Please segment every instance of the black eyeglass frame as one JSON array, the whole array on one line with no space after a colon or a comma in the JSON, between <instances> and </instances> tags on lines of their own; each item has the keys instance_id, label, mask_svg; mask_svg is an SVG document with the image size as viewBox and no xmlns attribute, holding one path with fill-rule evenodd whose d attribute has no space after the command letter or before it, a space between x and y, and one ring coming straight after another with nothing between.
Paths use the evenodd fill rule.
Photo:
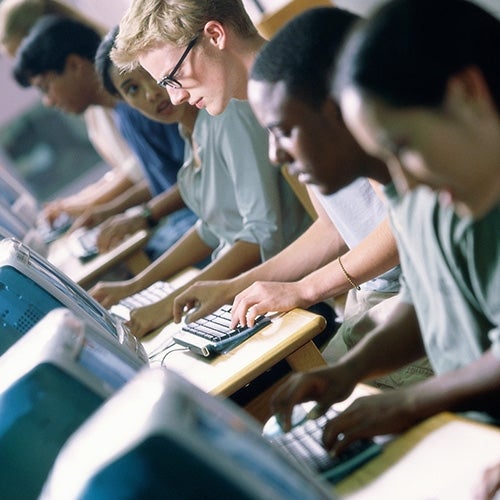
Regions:
<instances>
[{"instance_id":1,"label":"black eyeglass frame","mask_svg":"<svg viewBox=\"0 0 500 500\"><path fill-rule=\"evenodd\" d=\"M191 50L199 39L199 36L197 36L190 41L181 57L170 73L159 80L157 82L158 85L164 88L168 87L176 89L182 88L182 84L174 78L175 74L179 69Z\"/></svg>"}]
</instances>

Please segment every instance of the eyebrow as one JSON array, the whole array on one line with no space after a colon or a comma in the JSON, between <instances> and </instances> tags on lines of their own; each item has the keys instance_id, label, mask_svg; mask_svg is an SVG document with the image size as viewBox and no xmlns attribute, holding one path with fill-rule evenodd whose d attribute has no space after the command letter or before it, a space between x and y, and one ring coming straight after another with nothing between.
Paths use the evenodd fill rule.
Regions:
<instances>
[{"instance_id":1,"label":"eyebrow","mask_svg":"<svg viewBox=\"0 0 500 500\"><path fill-rule=\"evenodd\" d=\"M278 121L274 122L270 122L272 123L266 125L265 128L269 130L270 131L275 128L278 128L282 126L282 122Z\"/></svg>"},{"instance_id":2,"label":"eyebrow","mask_svg":"<svg viewBox=\"0 0 500 500\"><path fill-rule=\"evenodd\" d=\"M124 88L128 85L129 85L132 80L133 79L129 78L123 82L122 83L121 85L120 83L120 88Z\"/></svg>"}]
</instances>

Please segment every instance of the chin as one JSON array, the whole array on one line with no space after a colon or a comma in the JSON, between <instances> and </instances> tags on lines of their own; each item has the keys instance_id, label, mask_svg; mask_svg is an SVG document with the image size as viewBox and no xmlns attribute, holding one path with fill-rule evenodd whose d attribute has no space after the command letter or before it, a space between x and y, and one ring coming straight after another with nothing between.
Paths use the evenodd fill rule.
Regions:
<instances>
[{"instance_id":1,"label":"chin","mask_svg":"<svg viewBox=\"0 0 500 500\"><path fill-rule=\"evenodd\" d=\"M210 115L215 116L219 115L224 112L226 108L229 103L229 100L222 102L213 102L213 101L208 104L205 104L203 107Z\"/></svg>"}]
</instances>

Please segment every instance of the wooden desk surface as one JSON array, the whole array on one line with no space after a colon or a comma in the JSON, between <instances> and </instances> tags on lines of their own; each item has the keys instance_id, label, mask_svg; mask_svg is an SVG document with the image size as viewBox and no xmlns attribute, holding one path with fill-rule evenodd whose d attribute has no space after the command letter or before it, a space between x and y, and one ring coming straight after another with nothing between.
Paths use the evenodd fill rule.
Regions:
<instances>
[{"instance_id":1,"label":"wooden desk surface","mask_svg":"<svg viewBox=\"0 0 500 500\"><path fill-rule=\"evenodd\" d=\"M229 396L241 388L281 360L289 357L293 368L298 369L302 367L317 366L325 363L321 355L310 340L324 328L324 317L299 309L295 309L287 313L276 315L272 320L272 324L262 329L249 339L228 353L209 359L195 355L185 350L173 351L179 347L175 347L165 356L164 352L152 359L151 365L159 364L163 361L163 365L176 371L207 392L217 395ZM146 350L150 354L160 346L169 344L171 335L182 326L172 323L154 334L142 339Z\"/></svg>"},{"instance_id":2,"label":"wooden desk surface","mask_svg":"<svg viewBox=\"0 0 500 500\"><path fill-rule=\"evenodd\" d=\"M381 454L338 484L333 490L343 499L354 500L392 499L419 500L472 500L473 490L487 466L500 462L500 428L486 425L448 413L442 413L425 421L388 443Z\"/></svg>"},{"instance_id":3,"label":"wooden desk surface","mask_svg":"<svg viewBox=\"0 0 500 500\"><path fill-rule=\"evenodd\" d=\"M147 266L149 262L142 250L148 240L149 236L147 231L141 230L128 238L122 243L107 253L99 255L87 262L83 263L76 257L72 255L68 247L66 236L63 236L52 243L49 249L48 260L77 283L84 288L88 287L105 272L111 269L119 263L125 261L129 267L131 272L135 274Z\"/></svg>"}]
</instances>

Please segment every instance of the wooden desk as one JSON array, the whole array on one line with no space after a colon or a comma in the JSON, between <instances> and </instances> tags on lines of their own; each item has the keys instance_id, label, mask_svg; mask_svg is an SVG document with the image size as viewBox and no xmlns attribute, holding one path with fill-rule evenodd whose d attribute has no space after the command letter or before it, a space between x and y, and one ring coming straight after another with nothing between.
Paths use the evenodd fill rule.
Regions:
<instances>
[{"instance_id":1,"label":"wooden desk","mask_svg":"<svg viewBox=\"0 0 500 500\"><path fill-rule=\"evenodd\" d=\"M286 359L293 369L300 370L321 366L326 364L321 354L311 340L325 327L324 317L299 309L295 309L290 312L273 317L272 324L262 329L249 339L228 353L212 359L203 358L184 350L173 351L179 346L172 348L164 358L164 353L155 357L151 362L152 366L163 361L163 365L179 373L206 392L221 396L229 396L240 389L280 361ZM167 345L172 335L181 326L172 323L161 330L143 339L143 344L149 355L161 345Z\"/></svg>"},{"instance_id":2,"label":"wooden desk","mask_svg":"<svg viewBox=\"0 0 500 500\"><path fill-rule=\"evenodd\" d=\"M70 253L66 239L66 236L61 237L50 245L48 259L55 266L66 274L77 283L84 288L89 288L103 274L122 262L124 262L131 273L136 274L143 270L150 262L143 249L149 238L148 231L142 230L128 238L122 243L108 252L99 255L89 261L84 263Z\"/></svg>"},{"instance_id":3,"label":"wooden desk","mask_svg":"<svg viewBox=\"0 0 500 500\"><path fill-rule=\"evenodd\" d=\"M500 428L486 425L448 413L442 413L431 418L416 426L387 444L383 453L352 474L336 486L335 493L344 499L353 500L393 499L418 500L430 499L435 500L469 500L473 497L472 492L483 471L490 465L500 462Z\"/></svg>"}]
</instances>

